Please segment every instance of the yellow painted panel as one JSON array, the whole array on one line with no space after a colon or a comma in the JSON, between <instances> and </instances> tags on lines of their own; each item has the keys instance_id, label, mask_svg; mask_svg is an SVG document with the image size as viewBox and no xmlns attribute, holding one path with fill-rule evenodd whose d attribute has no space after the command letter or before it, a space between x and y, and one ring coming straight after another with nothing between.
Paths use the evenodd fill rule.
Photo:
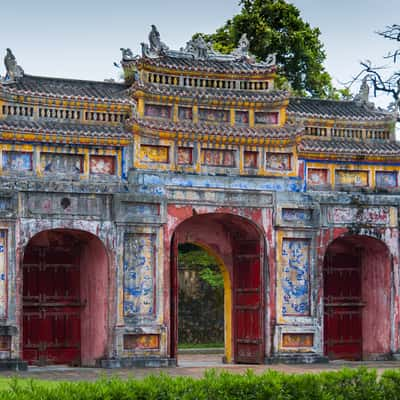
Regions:
<instances>
[{"instance_id":1,"label":"yellow painted panel","mask_svg":"<svg viewBox=\"0 0 400 400\"><path fill-rule=\"evenodd\" d=\"M363 186L368 186L369 182L369 173L368 171L364 171L358 170L360 171L342 170L336 170L336 184L342 185Z\"/></svg>"},{"instance_id":2,"label":"yellow painted panel","mask_svg":"<svg viewBox=\"0 0 400 400\"><path fill-rule=\"evenodd\" d=\"M169 161L169 147L167 146L144 145L143 146L143 143L140 147L140 160L143 162L149 162L168 163Z\"/></svg>"},{"instance_id":3,"label":"yellow painted panel","mask_svg":"<svg viewBox=\"0 0 400 400\"><path fill-rule=\"evenodd\" d=\"M255 113L254 109L250 109L249 112L249 125L252 129L254 127L255 123Z\"/></svg>"}]
</instances>

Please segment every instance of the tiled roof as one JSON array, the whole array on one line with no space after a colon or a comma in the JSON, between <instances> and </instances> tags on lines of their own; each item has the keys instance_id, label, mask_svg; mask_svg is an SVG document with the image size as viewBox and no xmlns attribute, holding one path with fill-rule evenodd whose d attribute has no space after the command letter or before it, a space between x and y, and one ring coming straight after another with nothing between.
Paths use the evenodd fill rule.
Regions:
<instances>
[{"instance_id":1,"label":"tiled roof","mask_svg":"<svg viewBox=\"0 0 400 400\"><path fill-rule=\"evenodd\" d=\"M336 118L352 120L388 120L395 119L394 115L386 111L376 109L367 104L355 101L324 100L320 99L298 98L291 98L287 111L288 113L301 118Z\"/></svg>"},{"instance_id":2,"label":"tiled roof","mask_svg":"<svg viewBox=\"0 0 400 400\"><path fill-rule=\"evenodd\" d=\"M303 128L296 124L287 124L281 127L264 127L260 128L238 127L232 127L226 124L215 124L195 123L186 121L172 122L171 120L141 119L133 119L129 122L139 124L140 127L146 129L157 130L181 133L197 134L226 137L268 138L275 139L287 139L294 138L296 134L301 133Z\"/></svg>"},{"instance_id":3,"label":"tiled roof","mask_svg":"<svg viewBox=\"0 0 400 400\"><path fill-rule=\"evenodd\" d=\"M14 82L0 84L0 88L5 91L13 94L36 95L47 97L54 97L64 99L93 100L103 102L108 102L129 103L130 100L127 94L127 85L113 82L103 82L80 80L56 78L32 76L30 75L26 75Z\"/></svg>"},{"instance_id":4,"label":"tiled roof","mask_svg":"<svg viewBox=\"0 0 400 400\"><path fill-rule=\"evenodd\" d=\"M324 153L329 153L339 155L378 155L391 156L400 155L400 143L393 141L360 141L348 139L316 139L303 139L298 145L299 152Z\"/></svg>"},{"instance_id":5,"label":"tiled roof","mask_svg":"<svg viewBox=\"0 0 400 400\"><path fill-rule=\"evenodd\" d=\"M240 61L208 59L193 59L180 57L163 56L155 58L143 58L139 60L140 63L158 67L184 71L197 71L202 72L225 73L248 74L264 74L274 72L276 68L275 66L264 66L258 63L252 63L245 60ZM131 62L136 64L138 61L124 61L128 66Z\"/></svg>"},{"instance_id":6,"label":"tiled roof","mask_svg":"<svg viewBox=\"0 0 400 400\"><path fill-rule=\"evenodd\" d=\"M57 121L38 120L32 121L34 120L14 116L3 119L0 119L0 131L25 132L35 132L48 134L61 135L65 134L69 135L88 136L98 136L106 138L119 138L130 137L130 134L123 125L105 125L101 124L95 125L87 125L76 123L61 122Z\"/></svg>"},{"instance_id":7,"label":"tiled roof","mask_svg":"<svg viewBox=\"0 0 400 400\"><path fill-rule=\"evenodd\" d=\"M220 100L242 101L263 102L277 102L287 100L290 94L286 91L276 91L278 90L266 91L232 90L227 89L207 88L194 88L179 86L164 85L149 83L136 83L132 89L136 89L143 90L151 94L160 95L184 97L199 100L209 100L213 99Z\"/></svg>"}]
</instances>

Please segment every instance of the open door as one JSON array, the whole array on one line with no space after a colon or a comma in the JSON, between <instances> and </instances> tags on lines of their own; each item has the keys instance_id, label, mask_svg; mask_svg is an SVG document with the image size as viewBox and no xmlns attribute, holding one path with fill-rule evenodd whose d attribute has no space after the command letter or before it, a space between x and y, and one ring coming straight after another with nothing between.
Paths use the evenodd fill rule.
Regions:
<instances>
[{"instance_id":1,"label":"open door","mask_svg":"<svg viewBox=\"0 0 400 400\"><path fill-rule=\"evenodd\" d=\"M234 336L235 356L235 362L240 363L245 363L260 364L264 362L263 314L262 277L260 241L254 240L241 240L235 242L234 265L234 320L235 332Z\"/></svg>"}]
</instances>

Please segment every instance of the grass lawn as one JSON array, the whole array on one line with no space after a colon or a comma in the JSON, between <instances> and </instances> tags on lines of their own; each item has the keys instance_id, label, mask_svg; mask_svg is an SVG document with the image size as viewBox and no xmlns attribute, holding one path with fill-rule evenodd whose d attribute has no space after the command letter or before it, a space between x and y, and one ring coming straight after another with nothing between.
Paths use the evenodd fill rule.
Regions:
<instances>
[{"instance_id":1,"label":"grass lawn","mask_svg":"<svg viewBox=\"0 0 400 400\"><path fill-rule=\"evenodd\" d=\"M224 347L224 343L207 343L199 344L185 343L181 343L183 344L178 344L178 349L200 349L205 348L203 349L210 348L219 348L223 349Z\"/></svg>"},{"instance_id":2,"label":"grass lawn","mask_svg":"<svg viewBox=\"0 0 400 400\"><path fill-rule=\"evenodd\" d=\"M5 390L9 390L17 385L22 388L27 388L32 387L32 385L49 388L55 387L60 381L53 381L34 379L28 378L24 378L18 377L20 378L0 378L0 392Z\"/></svg>"}]
</instances>

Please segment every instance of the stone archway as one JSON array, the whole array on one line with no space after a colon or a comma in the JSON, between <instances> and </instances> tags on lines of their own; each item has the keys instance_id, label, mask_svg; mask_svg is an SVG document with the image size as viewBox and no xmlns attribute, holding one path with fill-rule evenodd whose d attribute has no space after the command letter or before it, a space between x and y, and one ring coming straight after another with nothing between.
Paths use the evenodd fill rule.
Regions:
<instances>
[{"instance_id":1,"label":"stone archway","mask_svg":"<svg viewBox=\"0 0 400 400\"><path fill-rule=\"evenodd\" d=\"M391 330L391 258L388 248L382 241L370 237L353 235L338 238L331 243L326 252L324 262L324 353L331 359L365 360L390 358Z\"/></svg>"},{"instance_id":2,"label":"stone archway","mask_svg":"<svg viewBox=\"0 0 400 400\"><path fill-rule=\"evenodd\" d=\"M105 356L107 343L108 269L108 257L105 247L99 238L88 232L69 229L53 229L40 232L31 238L25 248L22 265L23 280L22 337L22 358L32 364L44 365L49 364L63 364L93 366L97 360Z\"/></svg>"},{"instance_id":3,"label":"stone archway","mask_svg":"<svg viewBox=\"0 0 400 400\"><path fill-rule=\"evenodd\" d=\"M177 265L178 244L188 242L197 244L208 250L218 260L224 279L225 355L226 362L247 363L263 363L265 354L264 331L264 237L256 226L249 220L232 214L212 213L193 216L182 222L174 231L171 249L171 285L172 289L171 302L171 358L177 358L178 318L177 298L178 294Z\"/></svg>"}]
</instances>

